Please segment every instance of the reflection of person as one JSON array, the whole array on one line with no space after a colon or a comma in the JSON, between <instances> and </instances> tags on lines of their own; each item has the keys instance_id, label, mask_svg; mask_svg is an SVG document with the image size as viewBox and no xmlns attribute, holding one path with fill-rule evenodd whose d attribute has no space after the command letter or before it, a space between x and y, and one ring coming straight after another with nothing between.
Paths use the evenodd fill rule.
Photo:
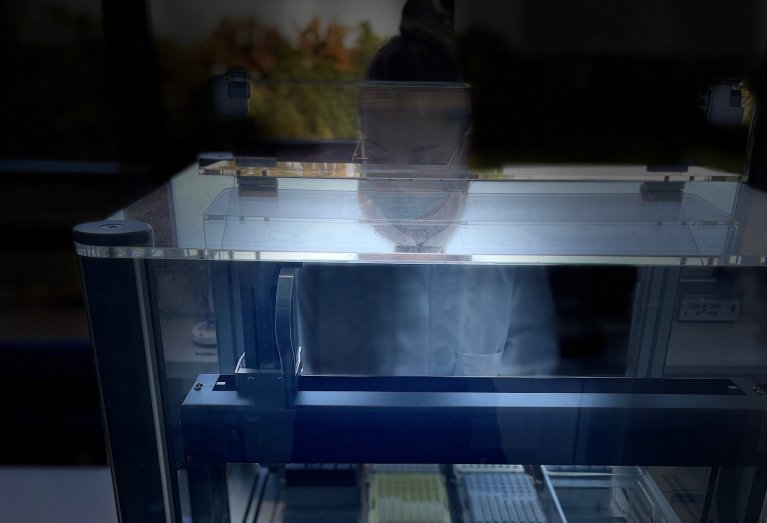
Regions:
<instances>
[{"instance_id":1,"label":"reflection of person","mask_svg":"<svg viewBox=\"0 0 767 523\"><path fill-rule=\"evenodd\" d=\"M377 52L366 72L366 79L374 81L422 82L456 82L461 81L462 72L458 56L456 35L454 29L454 0L408 0L403 8L400 26L400 35L393 38Z\"/></svg>"},{"instance_id":2,"label":"reflection of person","mask_svg":"<svg viewBox=\"0 0 767 523\"><path fill-rule=\"evenodd\" d=\"M461 214L468 190L468 182L465 178L465 166L461 165L471 119L470 91L466 84L441 83L366 82L361 85L358 105L363 139L361 146L365 163L362 168L363 179L359 182L358 199L365 218L373 223L377 232L394 243L398 251L415 252L438 252L451 236L456 220ZM428 179L414 180L420 176Z\"/></svg>"},{"instance_id":3,"label":"reflection of person","mask_svg":"<svg viewBox=\"0 0 767 523\"><path fill-rule=\"evenodd\" d=\"M322 374L434 375L523 375L552 373L558 354L551 299L545 272L538 267L463 266L459 265L373 265L365 266L313 266L302 268L298 277L299 326L304 372ZM402 34L381 49L371 65L368 76L376 82L361 90L360 119L364 141L364 156L368 164L424 165L453 164L462 156L470 120L467 88L443 83L459 80L453 45L450 0L409 0L403 9ZM403 252L435 252L448 242L461 213L468 189L466 181L379 180L372 177L360 181L360 204L377 231ZM386 84L387 80L443 82L439 84Z\"/></svg>"},{"instance_id":4,"label":"reflection of person","mask_svg":"<svg viewBox=\"0 0 767 523\"><path fill-rule=\"evenodd\" d=\"M370 266L310 266L299 270L299 299L301 318L301 343L305 373L332 374L429 375L523 375L551 373L557 360L557 343L553 330L552 305L544 272L537 267L497 267L452 265Z\"/></svg>"}]
</instances>

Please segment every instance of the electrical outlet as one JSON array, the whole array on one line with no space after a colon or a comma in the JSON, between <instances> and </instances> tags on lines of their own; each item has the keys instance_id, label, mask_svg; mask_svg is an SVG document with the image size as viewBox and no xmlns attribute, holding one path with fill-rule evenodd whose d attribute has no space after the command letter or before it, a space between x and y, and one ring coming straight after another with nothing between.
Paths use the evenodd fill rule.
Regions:
<instances>
[{"instance_id":1,"label":"electrical outlet","mask_svg":"<svg viewBox=\"0 0 767 523\"><path fill-rule=\"evenodd\" d=\"M733 322L738 320L741 307L741 297L704 296L683 296L680 303L678 321L695 322Z\"/></svg>"}]
</instances>

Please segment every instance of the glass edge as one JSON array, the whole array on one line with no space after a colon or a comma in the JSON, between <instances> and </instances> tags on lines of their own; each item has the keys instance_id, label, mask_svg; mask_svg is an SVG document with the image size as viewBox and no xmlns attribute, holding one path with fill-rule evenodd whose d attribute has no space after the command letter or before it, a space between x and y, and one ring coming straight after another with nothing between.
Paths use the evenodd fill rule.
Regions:
<instances>
[{"instance_id":1,"label":"glass edge","mask_svg":"<svg viewBox=\"0 0 767 523\"><path fill-rule=\"evenodd\" d=\"M441 263L475 265L597 265L662 266L682 266L703 267L726 266L767 266L767 256L630 256L600 255L539 255L533 254L485 255L481 254L467 255L424 253L383 253L377 254L338 252L315 252L259 251L169 247L92 246L75 243L76 252L80 257L108 259L178 259L212 261L243 261L296 263L427 264Z\"/></svg>"},{"instance_id":2,"label":"glass edge","mask_svg":"<svg viewBox=\"0 0 767 523\"><path fill-rule=\"evenodd\" d=\"M471 181L607 181L618 182L622 181L643 182L713 182L744 181L743 173L730 173L719 171L709 171L691 174L686 172L654 172L650 171L640 174L579 174L566 171L566 166L562 166L563 173L549 173L543 174L506 172L502 169L489 169L485 170L469 168L465 178ZM209 176L259 177L270 178L292 178L363 179L367 178L362 171L360 163L334 163L304 162L301 169L280 161L275 168L259 166L251 167L237 166L234 160L222 160L213 164L205 166L198 166L198 174ZM437 168L443 169L447 166L438 165ZM439 177L428 177L434 181ZM424 168L426 166L414 166Z\"/></svg>"}]
</instances>

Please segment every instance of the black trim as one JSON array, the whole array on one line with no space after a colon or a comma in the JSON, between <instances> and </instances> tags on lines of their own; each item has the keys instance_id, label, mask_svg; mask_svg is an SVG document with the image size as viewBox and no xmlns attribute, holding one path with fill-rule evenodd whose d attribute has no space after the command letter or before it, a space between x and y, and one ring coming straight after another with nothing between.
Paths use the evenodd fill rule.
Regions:
<instances>
[{"instance_id":1,"label":"black trim","mask_svg":"<svg viewBox=\"0 0 767 523\"><path fill-rule=\"evenodd\" d=\"M471 377L363 376L298 376L297 387L299 391L427 392L517 393L601 393L646 394L723 395L745 395L744 391L730 379L686 379L609 377L599 378L519 378L511 377L493 378Z\"/></svg>"}]
</instances>

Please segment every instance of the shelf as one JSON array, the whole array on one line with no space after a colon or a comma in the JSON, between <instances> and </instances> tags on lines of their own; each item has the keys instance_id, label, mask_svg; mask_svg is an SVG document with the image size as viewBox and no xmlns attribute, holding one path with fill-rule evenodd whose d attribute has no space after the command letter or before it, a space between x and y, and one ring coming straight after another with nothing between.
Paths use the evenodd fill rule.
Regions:
<instances>
[{"instance_id":1,"label":"shelf","mask_svg":"<svg viewBox=\"0 0 767 523\"><path fill-rule=\"evenodd\" d=\"M547 166L510 164L498 169L480 169L461 167L460 171L467 179L497 181L503 180L516 181L653 181L657 182L724 181L738 181L743 178L741 174L695 166L672 168L665 170L653 170L644 165L561 165ZM372 174L380 176L384 166L371 166L359 163L313 162L279 162L269 158L237 157L223 153L219 158L198 164L199 175L281 178L366 179ZM399 177L406 176L421 177L426 172L440 169L447 178L454 178L444 166L421 166L396 169ZM440 176L430 172L431 177Z\"/></svg>"},{"instance_id":2,"label":"shelf","mask_svg":"<svg viewBox=\"0 0 767 523\"><path fill-rule=\"evenodd\" d=\"M767 264L767 243L758 232L767 208L767 196L739 182L692 182L669 187L669 194L657 199L643 196L643 182L498 182L457 179L281 179L262 187L238 186L232 178L198 176L194 165L171 181L165 207L157 204L164 198L147 198L153 205L135 205L114 217L147 221L155 230L155 247L100 247L77 245L78 251L83 256L129 258L168 258L300 262L513 264L588 264L698 266L758 266Z\"/></svg>"}]
</instances>

